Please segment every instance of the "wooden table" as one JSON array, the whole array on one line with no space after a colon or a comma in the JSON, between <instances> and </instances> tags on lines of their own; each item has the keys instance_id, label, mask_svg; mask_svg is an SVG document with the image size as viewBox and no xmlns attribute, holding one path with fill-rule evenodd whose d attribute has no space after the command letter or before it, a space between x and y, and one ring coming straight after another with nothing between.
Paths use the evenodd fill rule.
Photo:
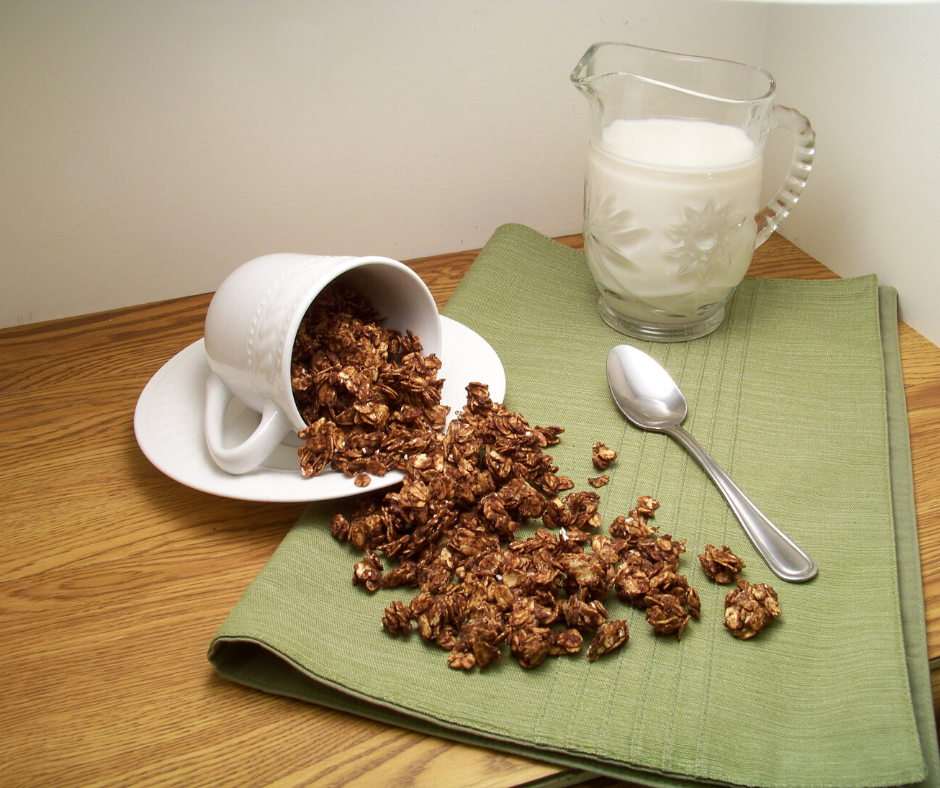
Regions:
<instances>
[{"instance_id":1,"label":"wooden table","mask_svg":"<svg viewBox=\"0 0 940 788\"><path fill-rule=\"evenodd\" d=\"M305 507L300 504L260 504L222 499L181 486L152 467L136 445L132 424L136 400L147 381L171 357L201 336L209 294L0 331L0 563L0 688L0 782L4 785L329 785L514 786L547 777L556 786L588 778L541 763L456 744L246 689L217 677L205 658L210 638ZM931 660L940 660L940 349L903 324L900 335L913 453L915 487ZM834 274L776 235L758 250L750 274L767 277L834 278ZM411 261L443 306L477 254L466 252ZM935 671L934 698L940 700L940 671ZM580 249L580 235L560 240ZM613 785L612 781L596 779L590 785Z\"/></svg>"}]
</instances>

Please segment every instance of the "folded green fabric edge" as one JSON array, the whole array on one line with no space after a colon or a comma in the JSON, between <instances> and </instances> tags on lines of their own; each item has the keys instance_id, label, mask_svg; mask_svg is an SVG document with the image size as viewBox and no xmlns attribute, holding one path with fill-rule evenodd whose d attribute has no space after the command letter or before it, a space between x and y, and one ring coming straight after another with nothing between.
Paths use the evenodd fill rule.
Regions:
<instances>
[{"instance_id":1,"label":"folded green fabric edge","mask_svg":"<svg viewBox=\"0 0 940 788\"><path fill-rule=\"evenodd\" d=\"M651 786L677 786L702 784L674 776L635 770L618 763L607 763L555 750L547 751L515 741L495 738L448 726L446 722L404 712L308 673L303 668L264 642L245 638L231 639L217 636L210 645L209 658L219 674L234 681L268 692L297 698L423 733L534 758L581 771L587 771ZM896 290L882 287L879 291L880 320L885 364L889 420L890 466L904 638L914 709L921 746L927 766L927 776L920 786L940 786L940 767L927 656L924 608L914 506L908 426L898 345Z\"/></svg>"},{"instance_id":2,"label":"folded green fabric edge","mask_svg":"<svg viewBox=\"0 0 940 788\"><path fill-rule=\"evenodd\" d=\"M931 788L940 785L940 759L929 667L925 623L925 612L914 494L909 431L899 345L897 301L897 290L882 285L879 289L880 320L885 367L889 430L889 453L896 546L898 558L898 577L906 656L915 716L923 754L928 775L920 785Z\"/></svg>"}]
</instances>

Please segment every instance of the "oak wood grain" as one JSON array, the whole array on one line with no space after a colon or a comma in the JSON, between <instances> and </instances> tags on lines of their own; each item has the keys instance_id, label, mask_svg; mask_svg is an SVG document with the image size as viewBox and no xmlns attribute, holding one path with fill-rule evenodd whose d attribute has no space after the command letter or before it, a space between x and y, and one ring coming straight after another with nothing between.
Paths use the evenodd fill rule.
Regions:
<instances>
[{"instance_id":1,"label":"oak wood grain","mask_svg":"<svg viewBox=\"0 0 940 788\"><path fill-rule=\"evenodd\" d=\"M217 678L206 659L206 649L214 632L303 510L302 504L259 504L217 498L177 484L150 465L138 448L133 433L133 410L143 386L171 357L201 336L210 294L0 330L0 626L4 653L0 663L0 783L6 786L135 785L425 786L502 788L545 778L580 779L556 767L421 735L248 689ZM910 426L930 658L940 660L940 350L902 323L900 338ZM749 276L835 279L834 274L777 235L756 253ZM477 250L410 261L443 307L475 258ZM581 236L567 236L560 242L581 249ZM934 673L934 697L940 698L940 673ZM597 779L592 788L616 783Z\"/></svg>"}]
</instances>

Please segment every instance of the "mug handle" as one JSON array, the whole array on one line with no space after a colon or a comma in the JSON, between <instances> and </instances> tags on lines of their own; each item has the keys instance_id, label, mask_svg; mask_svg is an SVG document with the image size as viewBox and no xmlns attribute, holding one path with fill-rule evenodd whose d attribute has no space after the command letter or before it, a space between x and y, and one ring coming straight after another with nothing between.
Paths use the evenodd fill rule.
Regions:
<instances>
[{"instance_id":1,"label":"mug handle","mask_svg":"<svg viewBox=\"0 0 940 788\"><path fill-rule=\"evenodd\" d=\"M795 148L787 176L772 202L759 213L757 219L758 227L755 248L764 243L791 211L798 200L806 183L811 170L815 152L815 134L807 118L792 108L775 105L771 115L771 129L781 128L795 134Z\"/></svg>"},{"instance_id":2,"label":"mug handle","mask_svg":"<svg viewBox=\"0 0 940 788\"><path fill-rule=\"evenodd\" d=\"M235 395L215 372L210 372L206 384L205 435L210 454L217 465L228 473L236 475L243 474L257 467L281 442L292 430L292 425L277 404L270 400L265 400L260 424L248 438L236 447L225 447L223 439L223 419L226 408Z\"/></svg>"}]
</instances>

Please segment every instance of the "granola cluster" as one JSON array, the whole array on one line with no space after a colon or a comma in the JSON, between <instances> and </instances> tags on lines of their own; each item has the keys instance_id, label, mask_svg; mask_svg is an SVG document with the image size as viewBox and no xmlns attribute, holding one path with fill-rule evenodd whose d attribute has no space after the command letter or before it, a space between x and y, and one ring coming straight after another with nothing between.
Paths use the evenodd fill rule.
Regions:
<instances>
[{"instance_id":1,"label":"granola cluster","mask_svg":"<svg viewBox=\"0 0 940 788\"><path fill-rule=\"evenodd\" d=\"M708 543L704 553L698 556L707 577L717 583L726 585L736 582L737 588L727 594L724 604L725 609L724 624L734 637L744 640L752 638L781 614L777 593L771 586L762 583L754 584L739 576L740 571L745 568L746 564L725 545L718 549Z\"/></svg>"},{"instance_id":2,"label":"granola cluster","mask_svg":"<svg viewBox=\"0 0 940 788\"><path fill-rule=\"evenodd\" d=\"M601 471L606 470L609 466L618 456L616 451L608 447L604 444L600 442L595 442L592 447L592 462L596 469Z\"/></svg>"},{"instance_id":3,"label":"granola cluster","mask_svg":"<svg viewBox=\"0 0 940 788\"><path fill-rule=\"evenodd\" d=\"M727 585L735 582L740 571L747 565L727 547L723 545L719 550L710 544L706 544L705 553L698 556L704 572L707 577L717 583Z\"/></svg>"},{"instance_id":4,"label":"granola cluster","mask_svg":"<svg viewBox=\"0 0 940 788\"><path fill-rule=\"evenodd\" d=\"M296 404L307 425L298 435L306 443L298 451L302 473L306 478L318 475L327 465L354 478L357 486L366 487L373 476L384 476L389 469L403 469L406 457L425 452L443 428L450 408L440 405L443 382L436 377L442 363L434 354L423 356L419 337L380 325L384 321L365 298L343 284L335 282L325 288L309 308L298 330L292 353L291 382Z\"/></svg>"},{"instance_id":5,"label":"granola cluster","mask_svg":"<svg viewBox=\"0 0 940 788\"><path fill-rule=\"evenodd\" d=\"M600 471L606 470L611 463L617 458L617 452L600 442L594 442L592 449L592 462L595 468ZM609 474L602 474L595 477L589 477L588 481L593 487L598 488L604 486L610 482L610 478Z\"/></svg>"},{"instance_id":6,"label":"granola cluster","mask_svg":"<svg viewBox=\"0 0 940 788\"><path fill-rule=\"evenodd\" d=\"M677 569L685 541L659 535L648 523L659 502L644 495L627 517L617 517L607 535L595 532L600 528L599 495L592 491L571 492L574 482L559 473L545 449L558 441L562 428L531 426L522 416L491 400L486 386L470 384L466 406L439 437L404 463L406 477L399 491L363 497L348 519L340 513L330 523L333 536L366 552L354 568L353 583L370 591L401 586L418 590L410 602L396 601L387 607L381 624L390 635L405 635L416 629L420 636L447 651L451 668L467 670L501 660L503 644L523 668L534 668L550 656L579 654L586 639L591 662L623 646L630 636L627 622L610 618L604 603L612 592L644 610L654 633L680 637L690 616L699 616L698 596ZM527 539L515 537L522 524L540 519L542 525ZM382 560L397 562L386 570Z\"/></svg>"},{"instance_id":7,"label":"granola cluster","mask_svg":"<svg viewBox=\"0 0 940 788\"><path fill-rule=\"evenodd\" d=\"M744 640L752 638L782 613L776 592L771 586L762 583L752 584L740 576L737 580L737 588L727 595L725 601L725 625L734 637Z\"/></svg>"},{"instance_id":8,"label":"granola cluster","mask_svg":"<svg viewBox=\"0 0 940 788\"><path fill-rule=\"evenodd\" d=\"M641 496L627 517L617 516L610 526L611 535L624 546L619 565L613 580L613 588L619 598L645 611L646 619L656 635L675 635L680 639L691 617L699 618L701 605L697 591L689 585L687 577L679 573L680 555L685 552L685 539L672 539L670 534L657 534L658 528L649 524L660 503L649 496Z\"/></svg>"}]
</instances>

